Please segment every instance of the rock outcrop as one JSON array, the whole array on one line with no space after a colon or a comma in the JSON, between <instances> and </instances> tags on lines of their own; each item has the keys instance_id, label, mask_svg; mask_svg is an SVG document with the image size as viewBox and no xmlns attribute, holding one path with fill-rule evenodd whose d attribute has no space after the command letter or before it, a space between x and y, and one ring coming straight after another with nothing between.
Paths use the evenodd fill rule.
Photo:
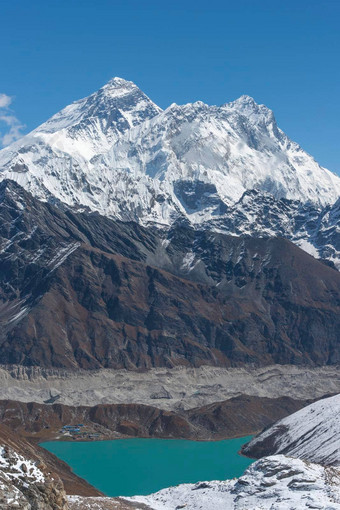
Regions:
<instances>
[{"instance_id":1,"label":"rock outcrop","mask_svg":"<svg viewBox=\"0 0 340 510\"><path fill-rule=\"evenodd\" d=\"M35 462L22 456L6 445L7 446L0 446L0 508L4 510L20 509L21 510L68 510L68 505L63 485L60 479L54 476L47 470L47 466L42 462Z\"/></svg>"},{"instance_id":2,"label":"rock outcrop","mask_svg":"<svg viewBox=\"0 0 340 510\"><path fill-rule=\"evenodd\" d=\"M64 502L65 498L65 491L68 494L78 494L82 496L100 496L102 493L74 474L66 463L62 461L46 450L38 445L36 440L31 441L25 437L25 434L21 434L15 425L7 427L3 422L6 421L10 424L8 420L0 420L0 444L3 454L0 469L5 478L9 476L8 473L11 467L15 467L10 479L8 487L14 486L11 482L12 478L21 480L28 465L32 468L32 473L37 473L36 477L27 480L27 487L33 484L33 493L41 492L40 499L44 497L43 494L51 494L50 502ZM61 510L62 508L56 507L51 507L55 510ZM44 476L44 484L40 486L41 481ZM39 507L32 506L32 510L34 510ZM19 462L19 458L25 460ZM26 468L21 466L22 464L26 465ZM38 487L34 486L37 481Z\"/></svg>"},{"instance_id":3,"label":"rock outcrop","mask_svg":"<svg viewBox=\"0 0 340 510\"><path fill-rule=\"evenodd\" d=\"M171 510L175 509L196 510L200 508L207 510L272 510L319 509L340 510L340 469L327 468L298 459L294 459L280 455L264 458L252 464L240 478L234 480L201 482L194 484L185 484L168 488L147 496L136 496L127 500L146 504L153 510Z\"/></svg>"}]
</instances>

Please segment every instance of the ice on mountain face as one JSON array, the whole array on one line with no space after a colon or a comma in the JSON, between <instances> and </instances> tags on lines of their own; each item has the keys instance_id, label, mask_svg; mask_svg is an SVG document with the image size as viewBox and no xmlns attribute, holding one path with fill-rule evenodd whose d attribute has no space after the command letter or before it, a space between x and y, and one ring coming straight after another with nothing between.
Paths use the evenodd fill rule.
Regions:
<instances>
[{"instance_id":1,"label":"ice on mountain face","mask_svg":"<svg viewBox=\"0 0 340 510\"><path fill-rule=\"evenodd\" d=\"M134 126L147 119L156 115L161 111L137 86L132 83L119 78L114 78L103 87L96 92L85 98L77 101L68 106L55 115L45 123L36 129L33 133L55 133L63 129L70 129L69 135L76 135L78 131L82 131L94 121L99 120L103 123L101 126L105 134L109 133L110 129L114 128L121 132Z\"/></svg>"},{"instance_id":2,"label":"ice on mountain face","mask_svg":"<svg viewBox=\"0 0 340 510\"><path fill-rule=\"evenodd\" d=\"M132 83L119 78L115 78L106 85L90 96L73 103L62 110L22 139L22 143L16 143L9 147L7 154L11 170L15 169L12 159L14 157L17 165L23 165L27 158L27 168L36 175L36 172L40 166L41 175L46 177L43 166L47 157L52 159L51 165L57 176L60 172L60 165L69 164L69 171L71 171L73 163L82 165L94 156L109 149L115 140L121 133L158 114L162 110ZM58 188L59 183L54 183L54 187ZM4 161L0 156L0 162ZM63 183L59 182L61 188Z\"/></svg>"},{"instance_id":3,"label":"ice on mountain face","mask_svg":"<svg viewBox=\"0 0 340 510\"><path fill-rule=\"evenodd\" d=\"M319 465L307 463L301 460L289 458L281 455L266 457L252 464L239 479L223 481L214 481L200 482L196 484L184 484L168 488L147 496L137 496L130 498L123 498L133 502L145 504L153 510L170 510L182 508L189 510L196 510L200 508L207 510L266 510L321 509L336 510L340 509L340 470L323 467Z\"/></svg>"},{"instance_id":4,"label":"ice on mountain face","mask_svg":"<svg viewBox=\"0 0 340 510\"><path fill-rule=\"evenodd\" d=\"M169 226L178 218L187 218L192 225L218 229L217 220L230 224L230 210L235 212L242 197L251 190L257 190L258 196L268 194L277 201L288 199L318 208L334 203L340 194L340 178L323 168L278 128L272 111L247 96L219 107L197 102L180 106L173 104L163 112L135 84L115 77L97 92L66 107L31 133L0 152L0 177L15 180L39 199L60 202L79 209L88 208L107 216L149 224ZM272 229L274 235L289 235L289 231L295 231L290 238L303 246L311 246L309 251L320 254L318 243L324 243L320 236L312 240L306 232L292 224L286 215L284 225ZM328 257L337 261L338 254L333 232ZM245 215L247 222L254 213L249 210ZM265 235L271 229L269 224L261 234ZM296 229L301 237L296 237Z\"/></svg>"},{"instance_id":5,"label":"ice on mountain face","mask_svg":"<svg viewBox=\"0 0 340 510\"><path fill-rule=\"evenodd\" d=\"M259 237L274 237L278 236L287 238L316 258L327 259L334 263L340 269L340 199L332 206L321 207L311 203L304 204L299 201L283 199L276 200L271 194L253 190L246 192L238 202L232 206L227 208L224 214L211 216L208 220L197 223L201 220L197 214L193 220L196 227L231 235Z\"/></svg>"}]
</instances>

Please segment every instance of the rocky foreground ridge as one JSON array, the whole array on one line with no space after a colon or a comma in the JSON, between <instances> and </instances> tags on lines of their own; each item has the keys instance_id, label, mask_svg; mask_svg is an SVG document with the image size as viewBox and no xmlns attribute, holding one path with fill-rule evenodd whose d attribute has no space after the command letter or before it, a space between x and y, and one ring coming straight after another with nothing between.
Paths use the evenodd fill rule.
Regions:
<instances>
[{"instance_id":1,"label":"rocky foreground ridge","mask_svg":"<svg viewBox=\"0 0 340 510\"><path fill-rule=\"evenodd\" d=\"M33 448L31 444L24 440L12 435L9 429L1 425L0 430L0 510L79 510L86 507L74 505L71 498L67 496L62 482L56 471L63 463L43 449ZM92 501L91 509L101 510L97 503L102 499L98 497L100 493L80 479L69 470L69 477L73 482L73 487L84 495L77 498L85 502ZM149 508L141 504L137 504L117 499L102 498L106 503L104 508L108 510L126 510L136 508L142 509ZM52 462L51 466L45 463L46 457ZM88 494L97 495L97 497L86 496L86 486Z\"/></svg>"},{"instance_id":2,"label":"rocky foreground ridge","mask_svg":"<svg viewBox=\"0 0 340 510\"><path fill-rule=\"evenodd\" d=\"M3 425L1 420L0 431L0 509L5 510L68 510L68 505L66 495L62 481L49 462L55 459L48 453L41 449L35 447Z\"/></svg>"},{"instance_id":3,"label":"rocky foreground ridge","mask_svg":"<svg viewBox=\"0 0 340 510\"><path fill-rule=\"evenodd\" d=\"M65 492L62 483L58 480L54 479L51 474L46 472L46 467L42 463L38 464L23 457L7 446L0 446L0 508L10 510L14 509L27 510L33 509L40 510L67 510L68 506Z\"/></svg>"},{"instance_id":4,"label":"rocky foreground ridge","mask_svg":"<svg viewBox=\"0 0 340 510\"><path fill-rule=\"evenodd\" d=\"M0 427L0 446L5 449L5 454L14 459L18 456L23 457L31 466L35 466L43 472L44 478L48 483L52 481L52 485L60 488L62 494L79 494L83 496L97 496L102 494L99 491L90 485L84 480L76 476L71 470L68 465L43 448L38 445L36 440L28 439L22 434L15 430L15 427L7 426L1 420ZM7 461L4 461L4 467L3 471L7 473ZM14 464L11 460L10 464Z\"/></svg>"},{"instance_id":5,"label":"rocky foreground ridge","mask_svg":"<svg viewBox=\"0 0 340 510\"><path fill-rule=\"evenodd\" d=\"M126 500L148 505L153 510L171 510L183 508L187 510L280 510L315 509L340 510L340 470L306 462L281 455L265 457L251 465L240 478L232 480L200 482L196 484L185 484L162 490L149 496L137 496ZM98 507L104 510L106 506Z\"/></svg>"}]
</instances>

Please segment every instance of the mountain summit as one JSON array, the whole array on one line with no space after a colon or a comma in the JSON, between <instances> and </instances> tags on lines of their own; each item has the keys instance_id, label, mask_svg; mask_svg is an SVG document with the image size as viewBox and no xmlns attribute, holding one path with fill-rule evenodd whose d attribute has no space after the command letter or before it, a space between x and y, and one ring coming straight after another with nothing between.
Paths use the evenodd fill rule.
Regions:
<instances>
[{"instance_id":1,"label":"mountain summit","mask_svg":"<svg viewBox=\"0 0 340 510\"><path fill-rule=\"evenodd\" d=\"M55 115L45 123L36 129L33 133L54 133L66 128L83 129L81 123L99 120L106 121L108 128L116 126L120 132L132 127L142 122L147 118L151 118L161 111L134 83L118 78L113 78L103 87L96 92L85 98L77 101L68 106Z\"/></svg>"},{"instance_id":2,"label":"mountain summit","mask_svg":"<svg viewBox=\"0 0 340 510\"><path fill-rule=\"evenodd\" d=\"M117 78L113 78L103 87L88 97L77 101L66 107L32 132L30 136L41 139L55 149L77 157L82 157L87 160L96 155L109 149L117 138L121 134L144 121L157 115L161 110L132 82Z\"/></svg>"},{"instance_id":3,"label":"mountain summit","mask_svg":"<svg viewBox=\"0 0 340 510\"><path fill-rule=\"evenodd\" d=\"M152 223L168 227L180 218L188 220L192 225L223 231L233 234L238 233L235 226L241 213L250 229L241 231L251 235L258 222L245 202L245 194L255 191L256 195L255 208L262 211L270 196L274 201L273 210L279 209L280 228L273 231L264 226L262 234L283 235L307 247L312 242L310 253L322 255L319 247L305 228L291 224L287 209L296 210L296 203L313 209L313 220L321 213L323 208L335 203L340 194L340 178L322 167L297 144L289 139L277 125L273 112L264 105L258 105L251 97L244 95L232 102L219 106L211 106L198 102L181 105L173 104L163 111L148 98L134 83L118 78L114 78L96 92L66 107L32 132L0 152L0 179L13 179L41 200L64 203L72 207L97 211L102 215L123 220L133 220L145 225ZM327 258L336 258L336 249ZM231 210L237 216L230 219Z\"/></svg>"}]
</instances>

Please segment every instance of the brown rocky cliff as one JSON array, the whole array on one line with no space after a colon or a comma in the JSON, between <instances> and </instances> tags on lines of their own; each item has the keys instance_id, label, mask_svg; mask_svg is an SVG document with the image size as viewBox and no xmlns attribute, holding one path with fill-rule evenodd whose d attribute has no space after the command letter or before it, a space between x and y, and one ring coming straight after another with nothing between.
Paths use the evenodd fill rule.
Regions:
<instances>
[{"instance_id":1,"label":"brown rocky cliff","mask_svg":"<svg viewBox=\"0 0 340 510\"><path fill-rule=\"evenodd\" d=\"M282 397L273 399L264 397L255 397L242 395L226 401L184 411L165 411L151 406L135 404L102 404L91 407L81 406L75 407L58 404L51 405L13 401L8 400L0 401L0 421L22 436L27 436L35 441L60 436L59 431L62 426L80 423L99 431L101 438L126 437L176 438L201 440L214 439L223 439L252 434L299 409L312 401L295 400L288 397Z\"/></svg>"},{"instance_id":2,"label":"brown rocky cliff","mask_svg":"<svg viewBox=\"0 0 340 510\"><path fill-rule=\"evenodd\" d=\"M133 223L119 223L95 214L64 212L34 199L17 185L2 183L3 191L0 203L0 244L6 247L0 255L0 359L2 363L91 369L103 367L137 369L176 365L199 366L203 364L223 366L250 364L263 365L276 363L321 365L340 362L340 273L313 258L285 239L267 239L241 238L196 231L185 225L176 225L168 232L146 229Z\"/></svg>"}]
</instances>

